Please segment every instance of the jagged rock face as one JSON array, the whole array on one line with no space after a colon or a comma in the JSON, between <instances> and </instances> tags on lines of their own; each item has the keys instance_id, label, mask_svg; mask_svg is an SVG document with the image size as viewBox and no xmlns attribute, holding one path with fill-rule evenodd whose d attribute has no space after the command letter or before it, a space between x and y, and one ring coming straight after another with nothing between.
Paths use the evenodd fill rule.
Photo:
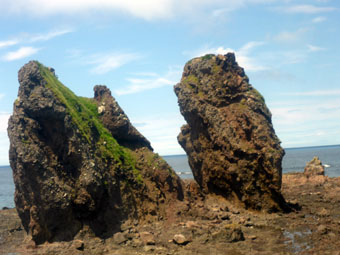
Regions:
<instances>
[{"instance_id":1,"label":"jagged rock face","mask_svg":"<svg viewBox=\"0 0 340 255\"><path fill-rule=\"evenodd\" d=\"M318 157L314 157L311 161L307 163L304 169L304 174L307 178L310 177L319 175L324 176L325 171L324 170L324 166L323 166L321 161Z\"/></svg>"},{"instance_id":2,"label":"jagged rock face","mask_svg":"<svg viewBox=\"0 0 340 255\"><path fill-rule=\"evenodd\" d=\"M205 192L213 192L242 203L247 208L271 211L282 210L285 206L285 202L280 192L282 172L281 164L284 153L279 140L275 134L271 121L271 114L266 106L263 98L249 83L248 78L241 67L236 63L234 54L230 53L224 56L209 55L189 61L185 66L181 82L175 86L175 92L177 96L181 112L187 123L182 129L177 139L188 155L190 165L195 179Z\"/></svg>"},{"instance_id":3,"label":"jagged rock face","mask_svg":"<svg viewBox=\"0 0 340 255\"><path fill-rule=\"evenodd\" d=\"M102 122L105 126L111 133L114 138L122 145L129 147L135 148L146 147L152 150L150 143L145 137L140 134L136 128L132 125L124 112L112 96L110 90L105 86L98 85L94 87L94 98L98 104L98 113L100 114L100 118Z\"/></svg>"},{"instance_id":4,"label":"jagged rock face","mask_svg":"<svg viewBox=\"0 0 340 255\"><path fill-rule=\"evenodd\" d=\"M37 244L49 241L71 240L82 228L90 229L95 235L106 238L116 232L124 221L141 221L151 218L165 217L166 207L173 202L183 199L182 185L180 179L162 158L152 152L150 144L132 125L106 88L96 86L94 99L78 97L59 82L49 70L37 62L31 61L19 71L19 96L14 105L14 111L9 121L8 132L10 140L10 160L16 189L15 198L16 207L25 229ZM124 142L125 146L120 145L115 138ZM106 108L100 109L103 104Z\"/></svg>"}]
</instances>

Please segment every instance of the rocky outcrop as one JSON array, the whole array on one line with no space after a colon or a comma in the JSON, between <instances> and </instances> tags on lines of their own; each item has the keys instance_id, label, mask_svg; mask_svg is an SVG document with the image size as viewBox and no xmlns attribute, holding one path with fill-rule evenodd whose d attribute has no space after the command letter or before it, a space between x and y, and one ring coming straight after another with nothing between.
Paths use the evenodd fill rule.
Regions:
<instances>
[{"instance_id":1,"label":"rocky outcrop","mask_svg":"<svg viewBox=\"0 0 340 255\"><path fill-rule=\"evenodd\" d=\"M185 65L181 82L175 86L175 92L178 98L180 110L188 125L183 126L177 139L188 155L189 163L196 181L204 191L219 194L227 198L240 202L247 208L270 211L277 211L285 208L286 204L281 194L281 163L284 152L274 131L271 120L271 114L266 106L263 98L256 89L251 86L243 68L239 67L232 52L225 55L207 55L203 57L193 59Z\"/></svg>"},{"instance_id":2,"label":"rocky outcrop","mask_svg":"<svg viewBox=\"0 0 340 255\"><path fill-rule=\"evenodd\" d=\"M152 150L150 143L145 137L141 135L137 129L132 125L124 112L112 96L110 90L106 86L98 85L94 87L94 98L97 102L98 106L98 111L99 117L104 126L110 131L112 136L116 139L119 144L133 149L142 147L146 147Z\"/></svg>"},{"instance_id":3,"label":"rocky outcrop","mask_svg":"<svg viewBox=\"0 0 340 255\"><path fill-rule=\"evenodd\" d=\"M324 176L325 172L324 169L324 165L323 167L322 163L318 157L314 157L311 161L307 163L304 169L304 174L307 178L315 176Z\"/></svg>"},{"instance_id":4,"label":"rocky outcrop","mask_svg":"<svg viewBox=\"0 0 340 255\"><path fill-rule=\"evenodd\" d=\"M166 217L166 208L176 201L183 199L182 185L180 179L162 158L152 152L150 144L132 125L107 88L102 86L95 87L95 99L79 97L58 81L57 77L47 68L35 61L31 61L19 70L19 89L18 98L14 104L14 111L9 121L8 132L10 139L10 162L13 172L15 187L15 201L17 210L25 229L37 244L65 240L71 240L82 230L86 229L94 235L105 238L120 230L121 224L137 223L141 221Z\"/></svg>"}]
</instances>

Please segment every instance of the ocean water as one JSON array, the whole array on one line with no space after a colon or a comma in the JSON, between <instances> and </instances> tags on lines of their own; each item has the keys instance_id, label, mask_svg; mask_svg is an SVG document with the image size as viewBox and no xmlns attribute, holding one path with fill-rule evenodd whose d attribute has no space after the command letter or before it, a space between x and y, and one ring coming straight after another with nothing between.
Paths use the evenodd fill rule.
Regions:
<instances>
[{"instance_id":1,"label":"ocean water","mask_svg":"<svg viewBox=\"0 0 340 255\"><path fill-rule=\"evenodd\" d=\"M0 166L0 210L4 207L13 208L14 206L14 190L15 190L13 181L12 172L11 168L8 166Z\"/></svg>"},{"instance_id":2,"label":"ocean water","mask_svg":"<svg viewBox=\"0 0 340 255\"><path fill-rule=\"evenodd\" d=\"M305 167L306 163L312 160L314 156L318 156L325 167L325 174L330 177L336 177L340 176L340 145L336 145L332 146L305 147L299 148L291 148L285 149L286 154L285 155L282 163L283 173L294 172L303 172ZM181 178L185 179L188 178L193 178L187 159L187 155L178 155L174 156L165 156L163 157L173 168Z\"/></svg>"},{"instance_id":3,"label":"ocean water","mask_svg":"<svg viewBox=\"0 0 340 255\"><path fill-rule=\"evenodd\" d=\"M283 164L283 173L294 172L303 172L305 165L315 156L319 157L325 167L325 175L332 177L340 177L340 145L335 146L329 146L311 147L297 148L285 149L286 153L283 159L282 166ZM12 169L8 166L0 166L0 209L4 207L14 208L14 185L12 175ZM176 155L172 156L162 156L177 173L183 179L193 178L191 170L188 163L187 156L185 155Z\"/></svg>"}]
</instances>

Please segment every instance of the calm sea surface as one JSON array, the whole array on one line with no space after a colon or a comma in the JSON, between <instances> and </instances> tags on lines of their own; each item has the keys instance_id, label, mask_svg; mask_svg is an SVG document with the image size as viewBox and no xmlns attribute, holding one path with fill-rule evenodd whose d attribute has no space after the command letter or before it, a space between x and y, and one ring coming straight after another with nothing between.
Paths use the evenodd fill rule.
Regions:
<instances>
[{"instance_id":1,"label":"calm sea surface","mask_svg":"<svg viewBox=\"0 0 340 255\"><path fill-rule=\"evenodd\" d=\"M326 175L332 177L336 177L340 176L340 145L330 146L311 147L297 148L285 149L286 153L285 157L283 159L283 173L294 172L303 172L306 163L311 160L314 156L318 156L325 166ZM12 169L8 166L0 166L0 208L7 207L11 208L14 207L14 203L13 199L14 195L14 186L12 176ZM173 156L164 156L164 158L174 169L182 179L193 178L190 168L188 164L186 155L177 155Z\"/></svg>"}]
</instances>

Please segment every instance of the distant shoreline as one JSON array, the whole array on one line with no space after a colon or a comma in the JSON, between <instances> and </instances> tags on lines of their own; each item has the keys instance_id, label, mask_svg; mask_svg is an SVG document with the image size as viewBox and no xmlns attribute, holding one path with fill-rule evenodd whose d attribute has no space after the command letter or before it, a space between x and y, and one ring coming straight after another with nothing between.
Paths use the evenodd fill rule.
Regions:
<instances>
[{"instance_id":1,"label":"distant shoreline","mask_svg":"<svg viewBox=\"0 0 340 255\"><path fill-rule=\"evenodd\" d=\"M324 148L330 148L339 147L340 145L340 144L337 144L333 145L326 145L312 146L298 147L294 147L284 148L284 150L296 150L307 149ZM172 154L170 155L161 155L161 157L173 157L184 156L188 156L185 154ZM10 167L10 165L0 165L0 168L6 168Z\"/></svg>"}]
</instances>

